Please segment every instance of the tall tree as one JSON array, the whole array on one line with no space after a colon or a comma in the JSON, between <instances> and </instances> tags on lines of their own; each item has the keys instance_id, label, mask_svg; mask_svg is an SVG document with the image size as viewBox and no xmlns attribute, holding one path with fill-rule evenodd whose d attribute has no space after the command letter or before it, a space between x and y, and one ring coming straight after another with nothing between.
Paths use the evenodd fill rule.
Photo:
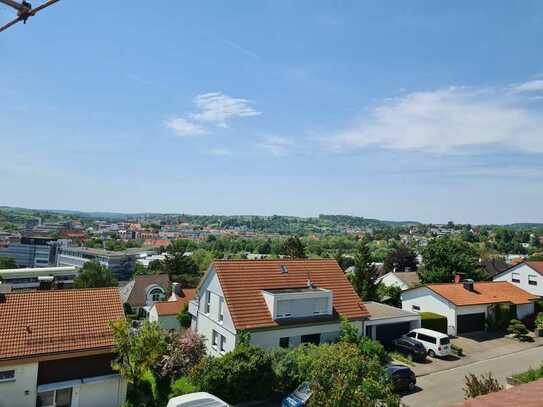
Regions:
<instances>
[{"instance_id":1,"label":"tall tree","mask_svg":"<svg viewBox=\"0 0 543 407\"><path fill-rule=\"evenodd\" d=\"M94 262L87 262L82 268L78 277L74 281L75 288L89 288L112 287L117 286L117 282L111 270L98 263L93 261Z\"/></svg>"},{"instance_id":2,"label":"tall tree","mask_svg":"<svg viewBox=\"0 0 543 407\"><path fill-rule=\"evenodd\" d=\"M395 271L399 272L408 271L416 271L418 266L416 255L409 247L402 243L401 243L395 247L385 256L384 261L384 271L387 272Z\"/></svg>"},{"instance_id":3,"label":"tall tree","mask_svg":"<svg viewBox=\"0 0 543 407\"><path fill-rule=\"evenodd\" d=\"M305 248L298 236L291 236L286 240L285 245L285 251L287 256L291 258L305 258L306 256L305 252Z\"/></svg>"},{"instance_id":4,"label":"tall tree","mask_svg":"<svg viewBox=\"0 0 543 407\"><path fill-rule=\"evenodd\" d=\"M472 279L476 281L488 280L488 276L479 260L480 256L474 246L458 238L446 237L442 237L430 241L428 245L422 250L423 262L422 266L417 270L422 283L442 283L453 282L455 274L459 275L464 279Z\"/></svg>"},{"instance_id":5,"label":"tall tree","mask_svg":"<svg viewBox=\"0 0 543 407\"><path fill-rule=\"evenodd\" d=\"M375 301L379 299L376 282L377 278L379 277L377 268L373 264L369 247L369 242L366 238L362 238L358 244L354 258L354 265L355 269L352 278L353 287L362 300L367 301Z\"/></svg>"},{"instance_id":6,"label":"tall tree","mask_svg":"<svg viewBox=\"0 0 543 407\"><path fill-rule=\"evenodd\" d=\"M163 270L169 275L171 280L179 282L186 286L194 286L198 283L200 276L197 264L194 261L191 256L185 255L188 243L186 240L175 240L167 249L167 255L163 262Z\"/></svg>"}]
</instances>

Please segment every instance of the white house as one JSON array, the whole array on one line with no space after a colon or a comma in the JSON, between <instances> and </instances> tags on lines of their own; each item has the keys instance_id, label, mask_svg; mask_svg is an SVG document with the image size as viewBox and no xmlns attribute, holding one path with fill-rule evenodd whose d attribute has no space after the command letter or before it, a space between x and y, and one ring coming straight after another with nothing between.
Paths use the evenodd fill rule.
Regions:
<instances>
[{"instance_id":1,"label":"white house","mask_svg":"<svg viewBox=\"0 0 543 407\"><path fill-rule=\"evenodd\" d=\"M494 281L507 281L524 290L539 297L543 297L543 261L527 261L515 265L497 274L493 278Z\"/></svg>"},{"instance_id":2,"label":"white house","mask_svg":"<svg viewBox=\"0 0 543 407\"><path fill-rule=\"evenodd\" d=\"M208 351L217 356L233 349L239 341L242 330L250 333L251 343L267 348L295 346L303 342L317 343L332 342L337 338L340 328L340 316L348 318L362 334L364 321L370 315L335 260L218 260L213 262L197 289L197 294L194 300L189 303L189 311L192 316L192 329L207 338Z\"/></svg>"},{"instance_id":3,"label":"white house","mask_svg":"<svg viewBox=\"0 0 543 407\"><path fill-rule=\"evenodd\" d=\"M117 407L123 404L126 398L126 381L110 367L115 356L113 334L107 322L125 317L117 288L102 288L97 289L73 289L0 294L0 407L52 407L56 406L85 407Z\"/></svg>"},{"instance_id":4,"label":"white house","mask_svg":"<svg viewBox=\"0 0 543 407\"><path fill-rule=\"evenodd\" d=\"M182 329L177 318L178 313L193 299L196 291L195 289L181 289L180 284L178 283L172 283L172 293L170 297L167 301L163 301L155 302L151 307L148 317L149 321L156 322L164 329L168 331L181 331Z\"/></svg>"},{"instance_id":5,"label":"white house","mask_svg":"<svg viewBox=\"0 0 543 407\"><path fill-rule=\"evenodd\" d=\"M407 289L412 288L420 283L420 280L418 276L417 272L388 272L376 280L376 284L382 283L384 285L388 287L393 286L399 287L402 291Z\"/></svg>"},{"instance_id":6,"label":"white house","mask_svg":"<svg viewBox=\"0 0 543 407\"><path fill-rule=\"evenodd\" d=\"M533 302L537 297L519 288L508 282L479 282L465 281L461 283L431 284L401 292L402 309L417 312L431 312L445 316L447 321L449 335L459 335L470 332L485 330L485 320L493 314L496 304L510 304L516 308L517 318L521 319L535 311Z\"/></svg>"}]
</instances>

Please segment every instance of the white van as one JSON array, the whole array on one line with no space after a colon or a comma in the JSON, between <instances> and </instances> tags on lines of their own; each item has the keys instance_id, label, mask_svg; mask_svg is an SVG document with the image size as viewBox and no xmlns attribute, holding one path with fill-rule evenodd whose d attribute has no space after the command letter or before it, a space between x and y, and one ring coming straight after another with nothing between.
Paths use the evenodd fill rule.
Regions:
<instances>
[{"instance_id":1,"label":"white van","mask_svg":"<svg viewBox=\"0 0 543 407\"><path fill-rule=\"evenodd\" d=\"M441 356L439 357L448 356L451 352L450 340L448 336L440 332L435 331L423 328L419 328L412 330L404 336L412 338L422 343L427 352L430 357Z\"/></svg>"},{"instance_id":2,"label":"white van","mask_svg":"<svg viewBox=\"0 0 543 407\"><path fill-rule=\"evenodd\" d=\"M215 396L205 392L195 392L197 393L192 393L170 399L166 407L230 407L227 403Z\"/></svg>"}]
</instances>

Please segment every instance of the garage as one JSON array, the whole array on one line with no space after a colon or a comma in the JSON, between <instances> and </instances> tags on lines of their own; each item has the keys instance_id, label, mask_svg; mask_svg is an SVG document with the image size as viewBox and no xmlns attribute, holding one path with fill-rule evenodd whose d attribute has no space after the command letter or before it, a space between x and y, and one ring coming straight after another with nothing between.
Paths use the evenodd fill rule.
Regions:
<instances>
[{"instance_id":1,"label":"garage","mask_svg":"<svg viewBox=\"0 0 543 407\"><path fill-rule=\"evenodd\" d=\"M461 315L457 315L457 334L459 335L464 333L480 331L485 331L485 312L482 313L477 313Z\"/></svg>"},{"instance_id":2,"label":"garage","mask_svg":"<svg viewBox=\"0 0 543 407\"><path fill-rule=\"evenodd\" d=\"M398 338L405 334L411 330L411 322L402 322L400 323L393 323L381 325L376 325L376 339L384 345L390 345L394 339Z\"/></svg>"}]
</instances>

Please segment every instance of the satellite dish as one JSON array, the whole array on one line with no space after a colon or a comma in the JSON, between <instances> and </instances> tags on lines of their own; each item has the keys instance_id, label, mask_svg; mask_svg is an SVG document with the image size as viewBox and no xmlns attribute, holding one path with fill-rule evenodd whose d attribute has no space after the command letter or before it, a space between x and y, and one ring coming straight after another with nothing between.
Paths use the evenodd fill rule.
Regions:
<instances>
[{"instance_id":1,"label":"satellite dish","mask_svg":"<svg viewBox=\"0 0 543 407\"><path fill-rule=\"evenodd\" d=\"M13 8L17 11L17 16L15 19L0 27L0 32L1 32L21 21L24 23L31 17L35 16L38 12L42 10L59 1L60 0L49 0L38 6L34 8L32 6L29 2L23 0L21 3L19 3L13 0L0 0L0 2L9 6Z\"/></svg>"}]
</instances>

